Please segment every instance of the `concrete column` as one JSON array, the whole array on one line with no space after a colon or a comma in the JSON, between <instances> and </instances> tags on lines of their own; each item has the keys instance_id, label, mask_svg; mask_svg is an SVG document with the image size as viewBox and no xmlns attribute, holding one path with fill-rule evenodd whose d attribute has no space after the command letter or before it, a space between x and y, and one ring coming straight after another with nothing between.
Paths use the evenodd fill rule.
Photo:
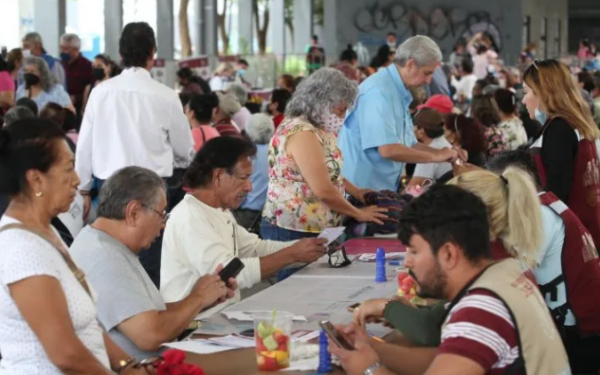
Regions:
<instances>
[{"instance_id":1,"label":"concrete column","mask_svg":"<svg viewBox=\"0 0 600 375\"><path fill-rule=\"evenodd\" d=\"M305 48L310 42L312 35L313 24L312 17L313 4L312 0L294 0L293 7L293 20L294 30L293 53L301 54L305 52Z\"/></svg>"},{"instance_id":2,"label":"concrete column","mask_svg":"<svg viewBox=\"0 0 600 375\"><path fill-rule=\"evenodd\" d=\"M44 47L48 54L56 57L59 53L59 46L60 36L65 33L66 19L66 0L34 0L34 30L42 36Z\"/></svg>"},{"instance_id":3,"label":"concrete column","mask_svg":"<svg viewBox=\"0 0 600 375\"><path fill-rule=\"evenodd\" d=\"M120 61L119 46L119 41L123 26L123 13L122 0L104 0L104 14L105 34L104 32L105 40L105 53L107 54L116 61Z\"/></svg>"},{"instance_id":4,"label":"concrete column","mask_svg":"<svg viewBox=\"0 0 600 375\"><path fill-rule=\"evenodd\" d=\"M190 33L196 36L191 38L193 45L194 55L200 55L205 54L204 31L204 0L192 0L189 6L194 8L195 19L189 23Z\"/></svg>"},{"instance_id":5,"label":"concrete column","mask_svg":"<svg viewBox=\"0 0 600 375\"><path fill-rule=\"evenodd\" d=\"M324 2L324 22L323 39L322 43L324 44L326 50L330 53L335 51L339 51L338 47L337 34L337 29L338 25L337 23L338 17L337 12L338 0L328 0Z\"/></svg>"},{"instance_id":6,"label":"concrete column","mask_svg":"<svg viewBox=\"0 0 600 375\"><path fill-rule=\"evenodd\" d=\"M174 25L173 0L156 0L157 4L157 28L156 32L157 44L157 58L164 58L169 60L174 58Z\"/></svg>"},{"instance_id":7,"label":"concrete column","mask_svg":"<svg viewBox=\"0 0 600 375\"><path fill-rule=\"evenodd\" d=\"M286 44L286 37L288 30L284 18L285 0L271 0L269 7L270 7L270 23L268 32L269 34L268 41L268 45L271 46L273 53L277 55L283 55L291 52L291 46Z\"/></svg>"},{"instance_id":8,"label":"concrete column","mask_svg":"<svg viewBox=\"0 0 600 375\"><path fill-rule=\"evenodd\" d=\"M253 53L254 27L254 22L252 6L254 0L238 0L238 25L239 45L239 49L241 54L247 53L251 54Z\"/></svg>"},{"instance_id":9,"label":"concrete column","mask_svg":"<svg viewBox=\"0 0 600 375\"><path fill-rule=\"evenodd\" d=\"M205 48L204 53L210 56L216 56L218 53L218 33L217 24L218 26L217 17L217 0L204 0L203 19L203 26L204 48Z\"/></svg>"}]
</instances>

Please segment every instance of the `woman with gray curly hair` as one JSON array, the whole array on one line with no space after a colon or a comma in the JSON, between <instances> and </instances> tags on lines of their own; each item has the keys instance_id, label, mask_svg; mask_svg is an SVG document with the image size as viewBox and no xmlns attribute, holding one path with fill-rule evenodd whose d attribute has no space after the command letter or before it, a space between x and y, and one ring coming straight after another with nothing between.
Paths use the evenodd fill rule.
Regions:
<instances>
[{"instance_id":1,"label":"woman with gray curly hair","mask_svg":"<svg viewBox=\"0 0 600 375\"><path fill-rule=\"evenodd\" d=\"M44 60L38 57L31 56L24 59L23 65L24 73L24 83L17 89L17 99L25 97L32 99L41 111L47 103L52 102L56 103L70 110L75 113L75 109L72 104L71 99L62 85L56 83L49 70L48 66Z\"/></svg>"},{"instance_id":2,"label":"woman with gray curly hair","mask_svg":"<svg viewBox=\"0 0 600 375\"><path fill-rule=\"evenodd\" d=\"M357 84L348 79L340 72L331 68L322 68L302 81L286 108L285 119L277 129L271 141L268 160L270 169L267 199L261 225L261 235L266 239L286 241L309 237L315 237L326 228L340 226L345 215L362 222L369 221L381 223L385 210L374 207L358 209L349 203L344 196L346 192L362 200L364 192L345 180L341 173L342 156L337 144L337 135L344 121L346 110L354 105L358 92Z\"/></svg>"}]
</instances>

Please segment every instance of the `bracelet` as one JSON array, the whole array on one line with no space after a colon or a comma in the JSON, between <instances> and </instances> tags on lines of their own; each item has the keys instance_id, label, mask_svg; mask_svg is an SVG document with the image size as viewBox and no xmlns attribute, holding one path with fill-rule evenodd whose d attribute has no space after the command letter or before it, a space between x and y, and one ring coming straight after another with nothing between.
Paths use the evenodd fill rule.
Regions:
<instances>
[{"instance_id":1,"label":"bracelet","mask_svg":"<svg viewBox=\"0 0 600 375\"><path fill-rule=\"evenodd\" d=\"M132 364L135 360L134 358L130 357L124 360L120 360L119 363L118 361L119 367L116 372L118 374L119 374L126 368Z\"/></svg>"},{"instance_id":2,"label":"bracelet","mask_svg":"<svg viewBox=\"0 0 600 375\"><path fill-rule=\"evenodd\" d=\"M367 368L363 374L364 375L373 375L377 369L381 367L380 363L378 362L376 362L368 368Z\"/></svg>"}]
</instances>

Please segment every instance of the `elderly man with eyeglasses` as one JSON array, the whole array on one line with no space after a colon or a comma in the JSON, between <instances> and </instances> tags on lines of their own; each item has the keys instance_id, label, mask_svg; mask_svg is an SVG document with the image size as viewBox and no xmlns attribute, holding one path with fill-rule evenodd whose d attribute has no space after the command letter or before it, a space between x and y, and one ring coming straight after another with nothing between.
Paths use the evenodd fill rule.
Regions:
<instances>
[{"instance_id":1,"label":"elderly man with eyeglasses","mask_svg":"<svg viewBox=\"0 0 600 375\"><path fill-rule=\"evenodd\" d=\"M127 167L118 171L105 182L100 192L97 221L82 230L72 245L70 251L77 265L85 272L87 279L97 295L98 320L116 343L138 360L158 355L160 345L176 338L191 324L199 312L233 297L237 285L234 279L230 279L228 288L216 274L221 268L220 264L215 271L202 277L195 283L188 296L177 303L166 304L138 259L140 252L148 248L158 236L168 217L165 211L167 205L166 190L163 180L154 172L140 167Z\"/></svg>"}]
</instances>

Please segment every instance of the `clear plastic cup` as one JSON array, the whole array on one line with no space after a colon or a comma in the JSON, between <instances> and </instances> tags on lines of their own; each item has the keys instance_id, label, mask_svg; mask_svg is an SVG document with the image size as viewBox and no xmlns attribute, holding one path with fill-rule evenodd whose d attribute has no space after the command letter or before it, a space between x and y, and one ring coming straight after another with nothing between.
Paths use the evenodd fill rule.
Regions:
<instances>
[{"instance_id":1,"label":"clear plastic cup","mask_svg":"<svg viewBox=\"0 0 600 375\"><path fill-rule=\"evenodd\" d=\"M283 312L277 311L274 316L273 311L267 312L266 311L253 314L256 345L257 364L260 371L276 371L287 368L290 364L291 346L291 339L293 320L293 314L288 312Z\"/></svg>"}]
</instances>

